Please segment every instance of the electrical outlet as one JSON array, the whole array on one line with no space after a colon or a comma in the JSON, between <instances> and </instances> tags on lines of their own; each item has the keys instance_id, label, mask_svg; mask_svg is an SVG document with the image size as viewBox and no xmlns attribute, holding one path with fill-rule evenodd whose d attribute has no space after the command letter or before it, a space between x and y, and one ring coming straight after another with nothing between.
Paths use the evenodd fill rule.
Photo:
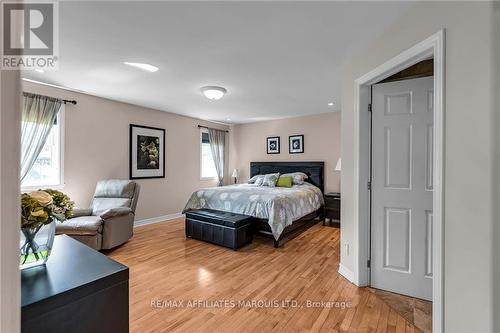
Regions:
<instances>
[{"instance_id":1,"label":"electrical outlet","mask_svg":"<svg viewBox=\"0 0 500 333\"><path fill-rule=\"evenodd\" d=\"M345 255L348 256L350 255L350 250L349 243L344 243Z\"/></svg>"}]
</instances>

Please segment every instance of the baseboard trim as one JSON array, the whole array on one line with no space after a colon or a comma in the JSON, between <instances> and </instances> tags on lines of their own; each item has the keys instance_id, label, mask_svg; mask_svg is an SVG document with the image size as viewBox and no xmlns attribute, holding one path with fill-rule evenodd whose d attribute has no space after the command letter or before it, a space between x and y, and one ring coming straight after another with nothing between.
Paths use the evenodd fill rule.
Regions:
<instances>
[{"instance_id":1,"label":"baseboard trim","mask_svg":"<svg viewBox=\"0 0 500 333\"><path fill-rule=\"evenodd\" d=\"M178 218L183 216L183 214L181 213L175 213L173 214L165 215L146 219L140 220L134 222L134 227L138 227L151 224L162 222Z\"/></svg>"},{"instance_id":2,"label":"baseboard trim","mask_svg":"<svg viewBox=\"0 0 500 333\"><path fill-rule=\"evenodd\" d=\"M340 263L338 273L345 277L347 279L351 282L354 283L354 273L350 270Z\"/></svg>"}]
</instances>

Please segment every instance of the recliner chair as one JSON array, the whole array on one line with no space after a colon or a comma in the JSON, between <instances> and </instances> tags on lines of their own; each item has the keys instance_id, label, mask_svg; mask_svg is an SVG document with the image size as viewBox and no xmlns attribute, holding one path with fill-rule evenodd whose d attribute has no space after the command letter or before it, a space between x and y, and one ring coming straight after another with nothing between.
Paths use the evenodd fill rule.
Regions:
<instances>
[{"instance_id":1,"label":"recliner chair","mask_svg":"<svg viewBox=\"0 0 500 333\"><path fill-rule=\"evenodd\" d=\"M132 237L135 214L140 189L140 185L133 181L125 180L102 180L97 183L95 192L90 209L74 209L72 217L64 222L57 222L56 227L56 234L66 234L75 239L97 250L106 249L110 249L126 242Z\"/></svg>"}]
</instances>

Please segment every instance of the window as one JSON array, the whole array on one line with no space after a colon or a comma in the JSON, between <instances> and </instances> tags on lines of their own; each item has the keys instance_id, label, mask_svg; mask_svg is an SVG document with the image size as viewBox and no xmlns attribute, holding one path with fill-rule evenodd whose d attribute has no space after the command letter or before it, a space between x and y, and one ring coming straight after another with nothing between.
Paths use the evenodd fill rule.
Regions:
<instances>
[{"instance_id":1,"label":"window","mask_svg":"<svg viewBox=\"0 0 500 333\"><path fill-rule=\"evenodd\" d=\"M200 134L201 148L200 146L201 155L200 159L201 163L201 179L212 179L217 178L217 173L215 168L215 164L213 160L208 133L207 129L201 129Z\"/></svg>"},{"instance_id":2,"label":"window","mask_svg":"<svg viewBox=\"0 0 500 333\"><path fill-rule=\"evenodd\" d=\"M36 189L48 187L58 188L63 186L63 142L64 106L62 106L55 124L52 126L51 131L44 146L31 169L25 178L22 183L22 189Z\"/></svg>"}]
</instances>

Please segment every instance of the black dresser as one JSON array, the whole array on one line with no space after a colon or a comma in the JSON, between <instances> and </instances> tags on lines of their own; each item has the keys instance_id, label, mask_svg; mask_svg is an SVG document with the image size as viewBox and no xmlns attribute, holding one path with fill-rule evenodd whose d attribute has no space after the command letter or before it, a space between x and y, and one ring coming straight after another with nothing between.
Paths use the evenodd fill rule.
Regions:
<instances>
[{"instance_id":1,"label":"black dresser","mask_svg":"<svg viewBox=\"0 0 500 333\"><path fill-rule=\"evenodd\" d=\"M325 205L325 219L329 219L329 225L332 226L340 227L341 213L341 197L340 193L336 192L331 192L324 195ZM325 222L322 223L325 225Z\"/></svg>"},{"instance_id":2,"label":"black dresser","mask_svg":"<svg viewBox=\"0 0 500 333\"><path fill-rule=\"evenodd\" d=\"M55 236L52 253L45 266L31 268L21 271L21 332L75 332L129 332L129 291L128 287L129 271L127 267L65 235Z\"/></svg>"}]
</instances>

